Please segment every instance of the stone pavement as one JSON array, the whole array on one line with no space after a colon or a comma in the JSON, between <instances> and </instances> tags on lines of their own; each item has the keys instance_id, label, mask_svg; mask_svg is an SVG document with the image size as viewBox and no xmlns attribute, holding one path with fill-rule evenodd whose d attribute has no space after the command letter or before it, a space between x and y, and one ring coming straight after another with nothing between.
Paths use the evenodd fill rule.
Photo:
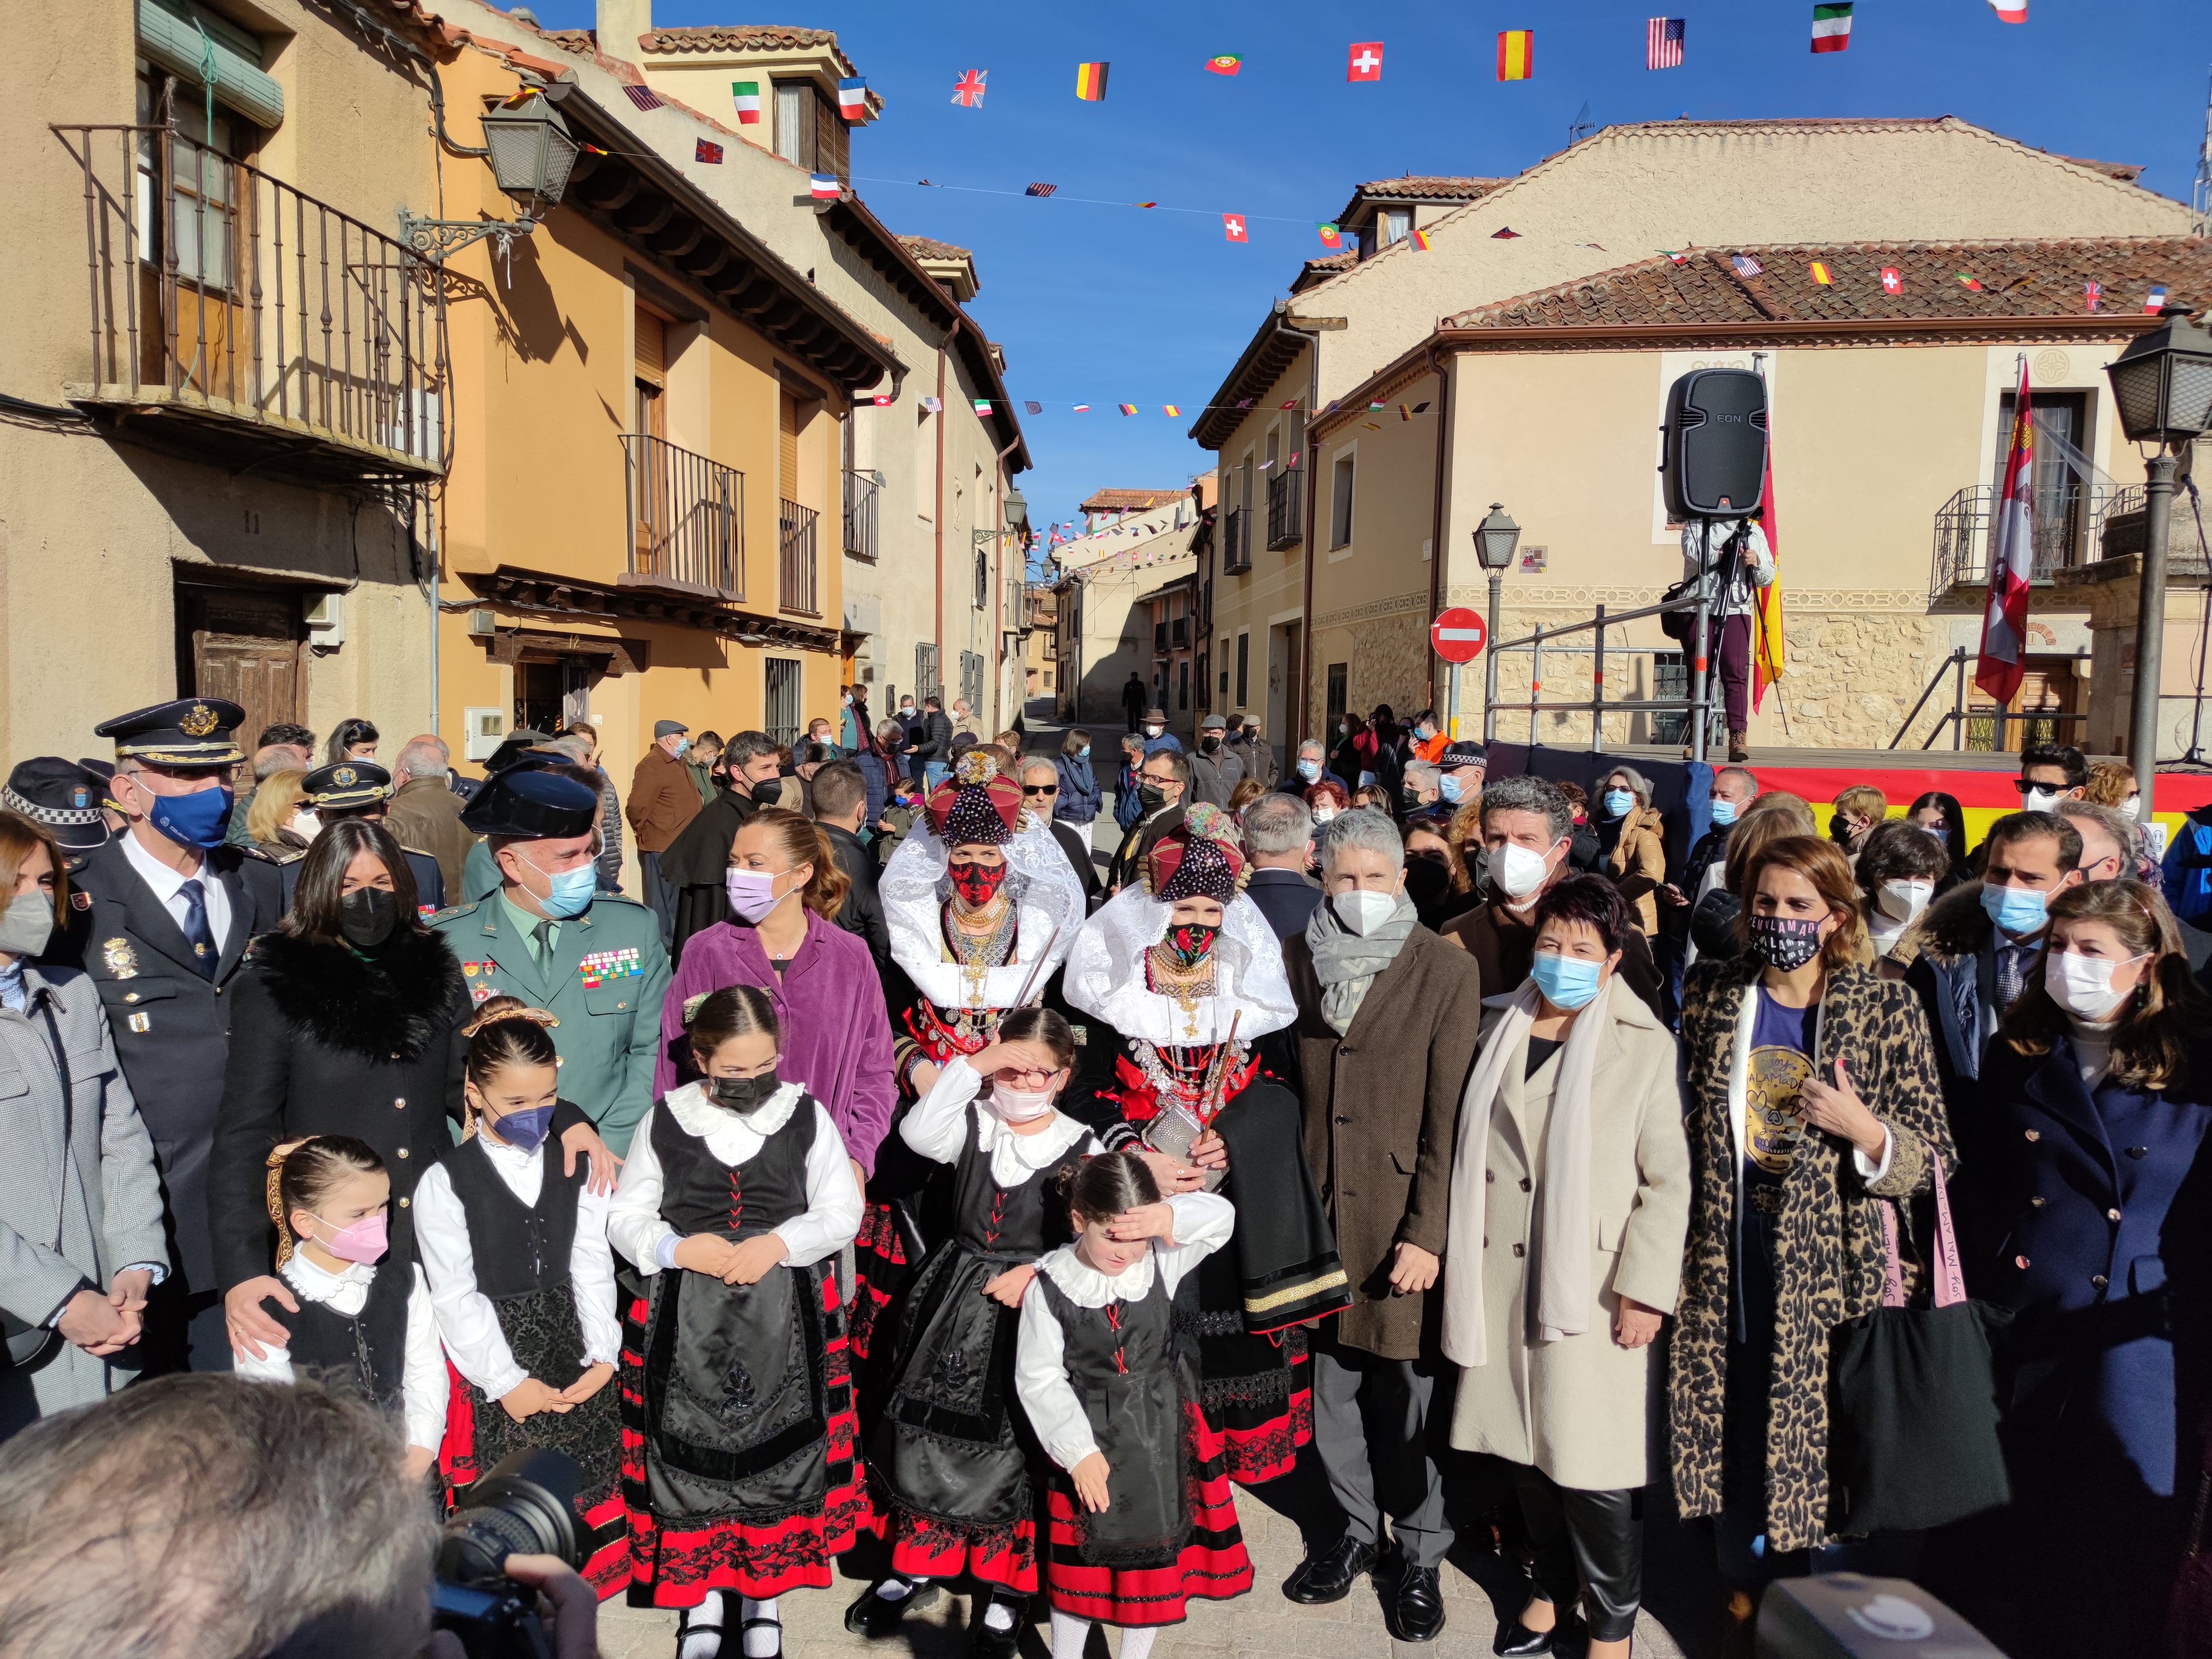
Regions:
<instances>
[{"instance_id":1,"label":"stone pavement","mask_svg":"<svg viewBox=\"0 0 2212 1659\"><path fill-rule=\"evenodd\" d=\"M1499 1609L1515 1608L1526 1591L1518 1571L1486 1548L1455 1550L1442 1575L1449 1611L1447 1628L1434 1644L1394 1644L1388 1636L1376 1597L1364 1581L1345 1601L1328 1607L1301 1607L1284 1598L1279 1587L1303 1559L1302 1535L1295 1521L1254 1490L1237 1490L1239 1522L1256 1572L1252 1592L1231 1602L1194 1602L1188 1622L1163 1631L1153 1649L1154 1659L1488 1659ZM959 1588L926 1613L909 1619L898 1636L876 1643L849 1634L842 1627L843 1609L869 1583L865 1572L878 1559L873 1547L866 1545L839 1561L839 1578L830 1590L799 1592L781 1600L786 1659L874 1654L884 1659L965 1659L969 1619L981 1614ZM617 1601L600 1608L603 1659L673 1659L674 1613L631 1610ZM1640 1619L1634 1647L1635 1659L1684 1659L1685 1650L1646 1610ZM1023 1659L1047 1659L1050 1630L1041 1595L1030 1604L1036 1621L1021 1640ZM1119 1635L1093 1630L1085 1659L1109 1659L1118 1649ZM1303 1469L1276 1486L1297 1486L1306 1474Z\"/></svg>"}]
</instances>

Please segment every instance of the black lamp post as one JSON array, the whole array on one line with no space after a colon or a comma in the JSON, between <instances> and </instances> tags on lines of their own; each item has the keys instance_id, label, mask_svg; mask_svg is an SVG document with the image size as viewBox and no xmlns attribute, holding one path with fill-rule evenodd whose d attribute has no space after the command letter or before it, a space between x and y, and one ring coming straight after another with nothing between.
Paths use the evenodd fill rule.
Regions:
<instances>
[{"instance_id":1,"label":"black lamp post","mask_svg":"<svg viewBox=\"0 0 2212 1659\"><path fill-rule=\"evenodd\" d=\"M516 204L520 217L511 223L491 221L445 221L416 216L402 210L399 216L403 240L428 259L441 262L461 248L486 237L495 237L503 250L515 235L530 234L544 214L559 203L580 149L547 93L526 86L521 101L512 107L504 105L486 112L482 119L486 154L499 188Z\"/></svg>"},{"instance_id":2,"label":"black lamp post","mask_svg":"<svg viewBox=\"0 0 2212 1659\"><path fill-rule=\"evenodd\" d=\"M1512 562L1522 528L1504 513L1501 503L1492 502L1490 512L1472 533L1479 562L1488 575L1489 599L1486 620L1485 742L1494 738L1498 681L1497 644L1504 574Z\"/></svg>"},{"instance_id":3,"label":"black lamp post","mask_svg":"<svg viewBox=\"0 0 2212 1659\"><path fill-rule=\"evenodd\" d=\"M2129 743L2145 822L2153 812L2168 540L2177 449L2212 427L2212 334L2189 320L2184 306L2165 307L2160 327L2134 340L2107 370L2124 434L2131 442L2156 446L2147 461L2145 539L2141 575Z\"/></svg>"}]
</instances>

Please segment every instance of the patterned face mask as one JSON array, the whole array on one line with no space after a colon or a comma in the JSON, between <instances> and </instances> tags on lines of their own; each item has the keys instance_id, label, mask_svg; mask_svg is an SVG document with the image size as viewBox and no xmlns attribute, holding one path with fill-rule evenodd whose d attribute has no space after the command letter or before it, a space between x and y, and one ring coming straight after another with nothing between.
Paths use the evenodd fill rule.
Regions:
<instances>
[{"instance_id":1,"label":"patterned face mask","mask_svg":"<svg viewBox=\"0 0 2212 1659\"><path fill-rule=\"evenodd\" d=\"M956 860L948 863L948 876L959 897L972 908L988 904L998 895L1008 869L1005 864L988 865L970 860Z\"/></svg>"},{"instance_id":2,"label":"patterned face mask","mask_svg":"<svg viewBox=\"0 0 2212 1659\"><path fill-rule=\"evenodd\" d=\"M1753 915L1749 921L1750 949L1764 963L1785 973L1802 966L1820 951L1821 942L1819 929L1825 918Z\"/></svg>"},{"instance_id":3,"label":"patterned face mask","mask_svg":"<svg viewBox=\"0 0 2212 1659\"><path fill-rule=\"evenodd\" d=\"M1171 926L1164 944L1178 964L1185 968L1194 967L1206 957L1211 951L1219 932L1218 926L1190 923Z\"/></svg>"}]
</instances>

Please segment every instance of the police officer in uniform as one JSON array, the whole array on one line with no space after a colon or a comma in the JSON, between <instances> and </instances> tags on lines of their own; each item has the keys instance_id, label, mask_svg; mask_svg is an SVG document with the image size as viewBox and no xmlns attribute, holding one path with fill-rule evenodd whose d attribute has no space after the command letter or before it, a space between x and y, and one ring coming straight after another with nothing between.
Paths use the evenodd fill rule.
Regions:
<instances>
[{"instance_id":1,"label":"police officer in uniform","mask_svg":"<svg viewBox=\"0 0 2212 1659\"><path fill-rule=\"evenodd\" d=\"M124 1072L152 1139L163 1181L172 1270L149 1302L143 1346L147 1372L231 1368L208 1219L207 1180L214 1126L223 1091L229 1023L227 995L252 938L276 926L284 908L277 868L225 844L234 769L244 759L234 739L245 711L225 699L187 698L122 714L94 728L115 744L116 767L107 793L125 827L88 855L70 884L88 902L90 921L82 966L98 986Z\"/></svg>"},{"instance_id":2,"label":"police officer in uniform","mask_svg":"<svg viewBox=\"0 0 2212 1659\"><path fill-rule=\"evenodd\" d=\"M351 817L383 823L393 791L390 771L374 762L348 760L326 765L308 773L304 779L302 805L314 812L321 826ZM426 916L445 908L447 899L441 869L432 854L402 845L415 882L419 906ZM288 909L296 883L302 853L282 860L282 886Z\"/></svg>"},{"instance_id":3,"label":"police officer in uniform","mask_svg":"<svg viewBox=\"0 0 2212 1659\"><path fill-rule=\"evenodd\" d=\"M496 891L447 909L431 920L459 958L468 990L478 1005L497 994L514 994L560 1018L551 1034L562 1060L561 1093L591 1116L607 1145L622 1156L649 1108L662 1008L672 971L654 914L641 902L595 890L600 801L597 790L558 773L524 766L490 777L460 820L465 827L484 836L501 881Z\"/></svg>"},{"instance_id":4,"label":"police officer in uniform","mask_svg":"<svg viewBox=\"0 0 2212 1659\"><path fill-rule=\"evenodd\" d=\"M39 959L42 964L82 969L92 924L91 899L77 886L88 856L108 842L109 835L101 805L106 797L106 783L75 763L58 757L39 757L15 766L0 793L0 805L46 827L60 849L71 890L64 927L53 937Z\"/></svg>"}]
</instances>

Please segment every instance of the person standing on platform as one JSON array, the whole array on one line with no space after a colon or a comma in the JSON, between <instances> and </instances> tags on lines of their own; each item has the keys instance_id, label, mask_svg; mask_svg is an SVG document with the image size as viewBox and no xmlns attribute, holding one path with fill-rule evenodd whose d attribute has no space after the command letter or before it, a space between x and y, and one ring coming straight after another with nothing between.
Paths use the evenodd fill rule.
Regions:
<instances>
[{"instance_id":1,"label":"person standing on platform","mask_svg":"<svg viewBox=\"0 0 2212 1659\"><path fill-rule=\"evenodd\" d=\"M651 1104L659 1014L671 970L653 913L638 901L597 890L592 854L601 803L592 788L574 777L524 768L500 774L486 785L461 822L486 838L501 880L495 893L441 911L430 924L453 950L472 1006L480 1006L497 994L514 995L560 1019L551 1034L562 1060L561 1093L585 1113L618 1157Z\"/></svg>"},{"instance_id":2,"label":"person standing on platform","mask_svg":"<svg viewBox=\"0 0 2212 1659\"><path fill-rule=\"evenodd\" d=\"M702 808L701 796L684 763L689 727L682 721L665 719L655 721L653 743L635 767L624 811L636 840L644 897L658 919L664 949L674 947L676 894L661 876L659 858Z\"/></svg>"},{"instance_id":3,"label":"person standing on platform","mask_svg":"<svg viewBox=\"0 0 2212 1659\"><path fill-rule=\"evenodd\" d=\"M1748 761L1747 734L1757 592L1773 585L1776 566L1765 532L1757 521L1747 519L1690 522L1680 532L1686 597L1694 599L1701 586L1711 595L1711 655L1720 681L1729 735L1728 759L1733 763ZM1704 564L1709 549L1710 568Z\"/></svg>"},{"instance_id":4,"label":"person standing on platform","mask_svg":"<svg viewBox=\"0 0 2212 1659\"><path fill-rule=\"evenodd\" d=\"M145 708L101 723L94 732L115 741L116 769L108 787L126 828L88 858L75 884L90 908L86 966L106 1011L118 1059L155 1146L167 1206L171 1271L150 1297L141 1347L146 1372L231 1367L208 1210L210 1163L228 1053L234 984L252 938L276 926L284 911L276 867L223 843L232 804L229 780L242 758L233 737L245 711L227 700L189 698Z\"/></svg>"}]
</instances>

